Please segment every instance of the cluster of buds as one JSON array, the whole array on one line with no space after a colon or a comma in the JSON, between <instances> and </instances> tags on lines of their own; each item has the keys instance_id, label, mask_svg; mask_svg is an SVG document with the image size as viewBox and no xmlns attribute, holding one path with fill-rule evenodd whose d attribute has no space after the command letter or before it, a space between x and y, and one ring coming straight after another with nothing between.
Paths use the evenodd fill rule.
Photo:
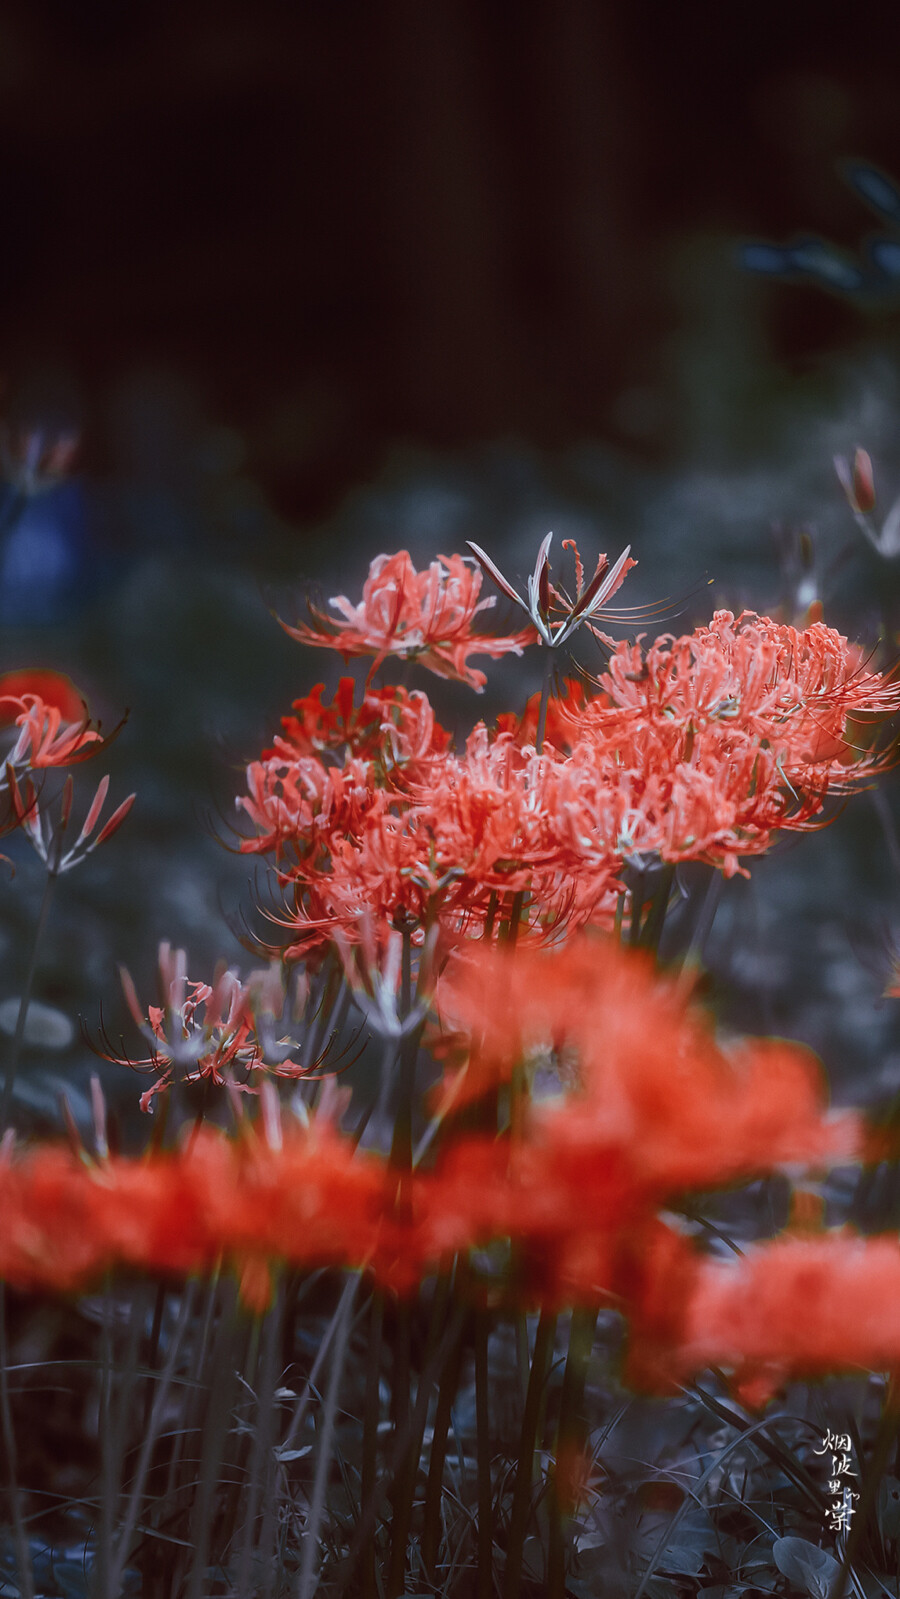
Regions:
<instances>
[{"instance_id":1,"label":"cluster of buds","mask_svg":"<svg viewBox=\"0 0 900 1599\"><path fill-rule=\"evenodd\" d=\"M57 819L52 819L48 808L41 809L32 779L28 775L20 788L13 765L7 764L6 775L16 819L40 858L54 876L62 875L78 864L117 831L132 808L136 796L133 792L112 812L95 837L91 837L97 825L109 788L109 775L101 778L78 836L69 848L65 849L65 837L71 818L74 788L71 775L67 776L63 787Z\"/></svg>"},{"instance_id":2,"label":"cluster of buds","mask_svg":"<svg viewBox=\"0 0 900 1599\"><path fill-rule=\"evenodd\" d=\"M540 545L533 574L527 578L527 601L521 597L484 551L473 542L467 540L467 546L485 573L510 600L527 614L545 646L555 648L565 643L582 624L591 622L603 613L610 598L617 592L629 570L638 563L630 555L629 545L611 567L607 555L601 554L591 581L585 587L582 564L573 540L565 540L562 547L574 550L576 565L576 592L574 600L552 585L550 577L549 550L553 535L549 532ZM551 607L563 613L555 623L551 620Z\"/></svg>"}]
</instances>

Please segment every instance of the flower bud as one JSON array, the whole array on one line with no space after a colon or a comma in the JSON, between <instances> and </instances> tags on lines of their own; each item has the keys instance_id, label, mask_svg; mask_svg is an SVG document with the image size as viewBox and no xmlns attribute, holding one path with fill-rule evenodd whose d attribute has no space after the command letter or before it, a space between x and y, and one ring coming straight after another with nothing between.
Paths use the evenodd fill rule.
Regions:
<instances>
[{"instance_id":1,"label":"flower bud","mask_svg":"<svg viewBox=\"0 0 900 1599\"><path fill-rule=\"evenodd\" d=\"M835 456L834 461L835 469L851 510L858 515L868 515L874 510L876 502L873 468L870 456L863 448L857 447L851 467L846 457Z\"/></svg>"},{"instance_id":2,"label":"flower bud","mask_svg":"<svg viewBox=\"0 0 900 1599\"><path fill-rule=\"evenodd\" d=\"M875 509L876 496L872 463L868 452L858 447L854 455L852 482L857 508L861 514L869 514Z\"/></svg>"}]
</instances>

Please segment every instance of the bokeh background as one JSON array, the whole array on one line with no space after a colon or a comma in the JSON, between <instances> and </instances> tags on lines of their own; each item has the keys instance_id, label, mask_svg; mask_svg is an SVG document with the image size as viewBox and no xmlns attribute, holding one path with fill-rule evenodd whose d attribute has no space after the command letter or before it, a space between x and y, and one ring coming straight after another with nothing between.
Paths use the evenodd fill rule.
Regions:
<instances>
[{"instance_id":1,"label":"bokeh background","mask_svg":"<svg viewBox=\"0 0 900 1599\"><path fill-rule=\"evenodd\" d=\"M73 1023L122 1020L115 963L125 961L149 999L159 938L188 946L191 976L207 976L219 955L249 964L230 926L250 904L249 867L210 838L231 820L243 764L269 740L291 699L340 666L290 643L268 607L301 605L304 579L353 595L376 553L407 546L419 562L476 538L514 571L528 568L544 532L576 537L588 556L631 544L641 564L628 582L633 604L681 595L685 628L718 605L794 611L815 590L834 624L890 652L900 620L897 562L866 545L836 484L832 456L868 446L885 508L900 489L899 299L890 280L866 295L746 270L742 243L823 238L861 261L878 220L840 173L848 157L900 176L900 15L887 5L659 4L649 0L521 0L514 6L463 0L80 0L5 0L0 9L0 403L12 458L23 430L81 437L75 471L0 523L0 668L45 663L70 672L109 726L129 707L129 723L106 759L116 796L137 788L139 800L123 833L61 886L37 996L74 1027L38 1029L19 1087L21 1116L51 1122L63 1084L83 1116L91 1061ZM823 1054L840 1096L883 1098L900 1087L900 1039L891 1004L878 1008L897 908L896 781L859 798L828 832L783 848L725 894L710 947L714 997L725 1024L804 1037ZM22 840L11 841L17 877L0 885L0 1000L19 993L42 879ZM434 696L462 729L537 685L538 663L499 672L485 699ZM110 1093L132 1103L134 1085L109 1073ZM813 565L800 569L801 534L812 539Z\"/></svg>"}]
</instances>

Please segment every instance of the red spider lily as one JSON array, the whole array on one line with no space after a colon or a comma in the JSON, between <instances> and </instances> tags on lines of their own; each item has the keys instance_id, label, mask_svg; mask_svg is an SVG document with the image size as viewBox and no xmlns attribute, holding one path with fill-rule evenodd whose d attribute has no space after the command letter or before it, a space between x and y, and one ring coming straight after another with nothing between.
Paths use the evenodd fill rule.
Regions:
<instances>
[{"instance_id":1,"label":"red spider lily","mask_svg":"<svg viewBox=\"0 0 900 1599\"><path fill-rule=\"evenodd\" d=\"M263 752L263 761L277 755L294 758L345 750L362 759L373 760L389 751L393 763L401 766L447 750L452 735L438 724L426 695L420 691L407 692L404 688L367 689L360 706L354 706L354 679L342 676L331 706L322 705L323 684L317 684L309 695L294 702L295 716L282 718L283 737L276 738L273 748Z\"/></svg>"},{"instance_id":2,"label":"red spider lily","mask_svg":"<svg viewBox=\"0 0 900 1599\"><path fill-rule=\"evenodd\" d=\"M713 1363L731 1372L744 1402L762 1405L789 1379L819 1377L829 1372L900 1369L900 1326L895 1312L900 1290L900 1250L895 1237L863 1238L844 1228L813 1237L783 1236L770 1243L750 1245L734 1263L699 1259L691 1291L685 1298L686 1312L680 1345L668 1358L669 1373L693 1373Z\"/></svg>"},{"instance_id":3,"label":"red spider lily","mask_svg":"<svg viewBox=\"0 0 900 1599\"><path fill-rule=\"evenodd\" d=\"M570 1172L578 1162L625 1160L632 1190L660 1199L683 1188L702 1188L747 1177L778 1164L853 1158L863 1147L859 1120L848 1112L826 1117L823 1074L814 1056L801 1047L759 1040L725 1054L716 1044L706 1018L690 1004L683 990L656 977L650 962L608 941L582 937L552 951L459 951L437 987L437 1010L451 1029L465 1028L472 1039L468 1064L460 1075L448 1074L438 1102L455 1109L511 1078L514 1067L535 1060L537 1051L575 1051L567 1069L575 1072L579 1090L567 1101L538 1112L540 1135L551 1155L549 1165Z\"/></svg>"},{"instance_id":4,"label":"red spider lily","mask_svg":"<svg viewBox=\"0 0 900 1599\"><path fill-rule=\"evenodd\" d=\"M203 1128L185 1149L140 1160L112 1158L92 1166L62 1148L48 1147L0 1163L0 1198L6 1223L0 1246L0 1277L22 1287L77 1288L118 1264L176 1275L210 1270L226 1258L245 1270L249 1259L283 1259L302 1266L367 1264L390 1233L389 1183L383 1166L355 1154L353 1145L318 1126L311 1134L293 1133L278 1149L253 1136L231 1141ZM386 1257L396 1257L396 1240L389 1239Z\"/></svg>"},{"instance_id":5,"label":"red spider lily","mask_svg":"<svg viewBox=\"0 0 900 1599\"><path fill-rule=\"evenodd\" d=\"M663 638L644 654L638 646L619 645L595 697L573 689L550 710L553 740L540 756L523 742L527 720L492 735L476 727L461 758L450 753L424 696L368 695L357 713L346 679L327 723L318 691L304 703L292 733L248 771L249 795L238 802L258 828L242 849L275 852L282 883L293 886L294 904L283 923L290 935L290 959L323 945L335 934L353 945L364 911L388 927L399 914L470 936L484 927L491 895L528 894L528 934L611 918L624 862L705 860L729 875L746 869L740 859L769 850L777 831L815 826L828 792L847 792L880 769L884 759L851 746L847 718L883 717L900 703L898 684L860 668L858 653L841 636L817 623L802 632L748 613L738 619L721 611L711 626L683 639ZM301 752L333 738L356 750L338 766L332 751ZM375 719L383 707L391 712L374 735Z\"/></svg>"},{"instance_id":6,"label":"red spider lily","mask_svg":"<svg viewBox=\"0 0 900 1599\"><path fill-rule=\"evenodd\" d=\"M562 713L574 751L560 778L561 817L569 847L576 854L599 838L628 858L658 855L667 860L704 859L721 866L727 876L740 869L739 857L768 850L776 829L808 827L821 812L827 793L846 793L868 781L892 759L857 747L858 727L900 708L900 687L894 679L860 669L859 653L834 631L817 622L803 632L748 613L737 619L720 611L709 628L679 640L666 635L644 653L639 646L619 645L600 681L601 693L587 702L581 713Z\"/></svg>"},{"instance_id":7,"label":"red spider lily","mask_svg":"<svg viewBox=\"0 0 900 1599\"><path fill-rule=\"evenodd\" d=\"M605 695L590 704L584 721L603 735L621 726L621 718L669 732L684 739L681 758L690 761L697 740L706 736L721 747L746 737L774 750L788 779L802 782L806 772L835 781L852 780L859 756L847 731L848 719L890 716L900 708L900 685L894 678L866 671L861 665L861 652L833 630L818 622L801 631L745 611L738 619L725 611L716 613L709 628L680 639L663 636L644 655L638 646L619 646L599 683ZM872 767L863 761L867 777Z\"/></svg>"},{"instance_id":8,"label":"red spider lily","mask_svg":"<svg viewBox=\"0 0 900 1599\"><path fill-rule=\"evenodd\" d=\"M318 768L316 808L299 799L290 781L306 774L303 762L278 772L275 792L265 784L265 770L251 771L254 799L241 802L265 831L249 847L278 848L281 881L294 892L294 907L280 922L291 934L289 959L335 935L356 944L364 914L389 927L401 915L421 927L437 918L446 932L474 931L484 922L491 894L530 891L533 926L556 925L577 901L581 921L594 914L603 902L611 915L615 901L618 862L608 847L578 861L577 882L554 825L557 766L531 749L519 749L508 734L493 741L481 726L471 736L462 760L447 754L430 762L427 780L409 775L398 792L360 786L342 791L343 773ZM288 857L287 842L293 843L295 859Z\"/></svg>"},{"instance_id":9,"label":"red spider lily","mask_svg":"<svg viewBox=\"0 0 900 1599\"><path fill-rule=\"evenodd\" d=\"M425 571L417 573L406 550L391 556L381 555L372 562L360 605L354 607L346 597L338 596L329 603L344 617L340 622L310 605L314 625L280 623L300 643L337 649L345 658L375 655L375 668L389 655L418 662L439 676L464 682L481 692L486 680L483 673L468 666L469 655L486 654L495 659L509 653L518 654L536 638L531 628L510 636L479 635L472 632L474 615L495 605L494 597L479 601L482 574L466 564L461 556L440 557Z\"/></svg>"},{"instance_id":10,"label":"red spider lily","mask_svg":"<svg viewBox=\"0 0 900 1599\"><path fill-rule=\"evenodd\" d=\"M27 765L36 769L68 765L91 758L106 743L98 729L90 727L86 707L82 706L82 715L77 725L67 721L57 703L47 703L36 693L28 691L18 695L6 695L0 703L6 722L14 722L20 730L15 744L7 759L7 764L17 767Z\"/></svg>"},{"instance_id":11,"label":"red spider lily","mask_svg":"<svg viewBox=\"0 0 900 1599\"><path fill-rule=\"evenodd\" d=\"M313 845L316 833L328 824L328 818L337 812L339 822L350 822L344 812L372 793L368 764L351 759L342 770L327 767L319 756L286 757L275 753L247 768L248 795L237 797L236 807L245 812L257 829L257 835L241 841L241 852L279 851L287 840L300 847Z\"/></svg>"},{"instance_id":12,"label":"red spider lily","mask_svg":"<svg viewBox=\"0 0 900 1599\"><path fill-rule=\"evenodd\" d=\"M56 707L64 723L77 724L83 720L86 704L85 697L68 676L50 669L38 667L16 669L0 675L0 726L13 722L25 707L24 695L36 697L47 707Z\"/></svg>"},{"instance_id":13,"label":"red spider lily","mask_svg":"<svg viewBox=\"0 0 900 1599\"><path fill-rule=\"evenodd\" d=\"M540 546L533 574L527 580L527 601L523 599L479 546L467 540L467 545L484 571L505 596L526 612L544 644L552 649L565 643L582 623L591 623L606 613L607 603L618 590L628 573L637 563L630 555L629 545L611 568L606 555L600 555L594 575L585 588L583 580L583 568L574 540L564 540L563 548L573 549L576 565L576 594L573 602L550 583L549 548L553 535L549 532ZM555 623L550 619L553 607L564 612L562 618Z\"/></svg>"},{"instance_id":14,"label":"red spider lily","mask_svg":"<svg viewBox=\"0 0 900 1599\"><path fill-rule=\"evenodd\" d=\"M123 991L134 1022L150 1045L150 1055L138 1061L114 1052L105 1033L103 1058L158 1074L154 1083L140 1098L141 1110L152 1111L154 1095L168 1088L174 1079L189 1082L207 1081L220 1086L226 1082L243 1092L256 1092L250 1081L251 1072L263 1071L291 1079L309 1075L316 1066L306 1066L287 1058L298 1046L293 1038L274 1038L274 1022L284 1014L285 998L280 975L271 970L253 973L244 984L233 970L220 968L212 984L188 981L185 952L162 943L158 956L163 1003L143 1013L130 975L124 967L120 969Z\"/></svg>"}]
</instances>

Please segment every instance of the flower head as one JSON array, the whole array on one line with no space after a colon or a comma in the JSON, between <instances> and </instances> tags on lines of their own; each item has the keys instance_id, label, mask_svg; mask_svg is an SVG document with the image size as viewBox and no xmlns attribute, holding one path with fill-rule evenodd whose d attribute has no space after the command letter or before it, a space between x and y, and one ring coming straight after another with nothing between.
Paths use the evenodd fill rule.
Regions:
<instances>
[{"instance_id":1,"label":"flower head","mask_svg":"<svg viewBox=\"0 0 900 1599\"><path fill-rule=\"evenodd\" d=\"M417 572L406 550L392 556L380 555L371 564L361 603L355 606L343 595L329 601L344 620L338 621L310 604L313 625L280 623L289 635L304 644L337 649L345 658L374 655L378 665L387 655L417 662L441 677L465 682L480 692L486 680L483 673L468 666L469 655L486 654L495 659L509 653L519 654L535 638L531 629L507 637L472 632L473 617L496 604L493 597L480 601L481 575L459 556L439 557L425 571Z\"/></svg>"},{"instance_id":2,"label":"flower head","mask_svg":"<svg viewBox=\"0 0 900 1599\"><path fill-rule=\"evenodd\" d=\"M562 547L573 549L576 565L576 591L574 601L552 585L550 579L549 550L553 533L548 533L540 546L533 574L527 580L527 600L522 598L483 550L469 540L467 545L485 572L507 597L527 614L544 644L549 647L556 647L566 642L583 622L591 624L603 614L607 603L618 590L629 570L637 564L628 545L611 568L607 555L600 555L594 574L589 583L584 585L582 564L574 540L565 540ZM552 618L553 610L562 613L556 622Z\"/></svg>"},{"instance_id":3,"label":"flower head","mask_svg":"<svg viewBox=\"0 0 900 1599\"><path fill-rule=\"evenodd\" d=\"M219 1085L230 1081L239 1091L252 1092L251 1073L260 1070L295 1079L314 1070L288 1058L298 1045L289 1037L275 1038L275 1024L285 1010L284 988L279 974L271 969L252 974L245 984L233 970L220 968L212 985L188 980L185 953L163 942L158 953L162 1004L143 1013L130 975L124 967L119 970L129 1012L151 1049L148 1056L138 1061L114 1052L104 1034L105 1058L156 1074L156 1082L141 1096L141 1109L151 1111L154 1096L169 1086L177 1073L184 1082L208 1081Z\"/></svg>"}]
</instances>

